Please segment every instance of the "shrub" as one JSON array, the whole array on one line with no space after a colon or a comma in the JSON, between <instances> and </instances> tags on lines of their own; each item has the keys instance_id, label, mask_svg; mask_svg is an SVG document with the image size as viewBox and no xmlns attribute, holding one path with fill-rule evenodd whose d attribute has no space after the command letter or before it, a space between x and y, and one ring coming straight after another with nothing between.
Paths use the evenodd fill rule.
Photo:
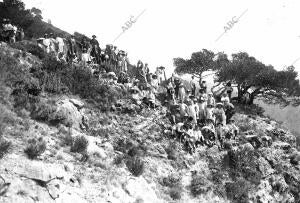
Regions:
<instances>
[{"instance_id":1,"label":"shrub","mask_svg":"<svg viewBox=\"0 0 300 203\"><path fill-rule=\"evenodd\" d=\"M113 163L118 166L122 164L124 159L124 155L117 155L114 159Z\"/></svg>"},{"instance_id":2,"label":"shrub","mask_svg":"<svg viewBox=\"0 0 300 203\"><path fill-rule=\"evenodd\" d=\"M46 143L41 136L40 138L36 139L33 138L28 140L28 144L24 151L30 159L34 159L41 155L45 152L46 148Z\"/></svg>"},{"instance_id":3,"label":"shrub","mask_svg":"<svg viewBox=\"0 0 300 203\"><path fill-rule=\"evenodd\" d=\"M170 174L166 177L163 178L163 185L169 187L173 187L180 186L181 184L181 182L182 178L178 175L172 173Z\"/></svg>"},{"instance_id":4,"label":"shrub","mask_svg":"<svg viewBox=\"0 0 300 203\"><path fill-rule=\"evenodd\" d=\"M144 171L144 163L142 159L138 157L131 157L126 161L126 165L128 169L132 174L133 175L137 177L141 175Z\"/></svg>"},{"instance_id":5,"label":"shrub","mask_svg":"<svg viewBox=\"0 0 300 203\"><path fill-rule=\"evenodd\" d=\"M82 153L86 152L88 144L88 140L83 136L77 136L73 141L71 147L71 152L75 152Z\"/></svg>"},{"instance_id":6,"label":"shrub","mask_svg":"<svg viewBox=\"0 0 300 203\"><path fill-rule=\"evenodd\" d=\"M46 54L43 49L36 44L32 42L28 41L20 41L22 42L17 42L13 44L11 44L12 47L16 49L17 49L31 53L31 54L36 56L40 59L42 59L46 57Z\"/></svg>"},{"instance_id":7,"label":"shrub","mask_svg":"<svg viewBox=\"0 0 300 203\"><path fill-rule=\"evenodd\" d=\"M166 149L165 150L168 156L168 159L175 160L177 160L178 156L178 149L179 151L178 147L179 148L177 143L175 142L170 142Z\"/></svg>"},{"instance_id":8,"label":"shrub","mask_svg":"<svg viewBox=\"0 0 300 203\"><path fill-rule=\"evenodd\" d=\"M2 140L0 138L0 159L2 159L9 151L11 147L11 143L12 144L10 141Z\"/></svg>"},{"instance_id":9,"label":"shrub","mask_svg":"<svg viewBox=\"0 0 300 203\"><path fill-rule=\"evenodd\" d=\"M227 197L233 201L234 202L241 203L245 203L249 202L248 194L251 188L251 184L247 181L243 179L240 179L235 182L231 183L226 183L225 188L226 186L226 189Z\"/></svg>"},{"instance_id":10,"label":"shrub","mask_svg":"<svg viewBox=\"0 0 300 203\"><path fill-rule=\"evenodd\" d=\"M210 183L202 174L194 173L192 175L191 185L190 187L192 195L196 197L197 196L206 192L210 189Z\"/></svg>"},{"instance_id":11,"label":"shrub","mask_svg":"<svg viewBox=\"0 0 300 203\"><path fill-rule=\"evenodd\" d=\"M258 162L258 156L259 156L257 152L253 150L249 150L246 148L242 148L244 149L241 149L237 152L232 150L228 151L227 156L225 156L225 159L227 159L228 164L231 170L231 175L235 177L236 176L241 176L253 183L257 185L260 181L262 175L260 174L262 173L257 170Z\"/></svg>"},{"instance_id":12,"label":"shrub","mask_svg":"<svg viewBox=\"0 0 300 203\"><path fill-rule=\"evenodd\" d=\"M169 193L170 197L174 200L178 200L181 199L182 189L183 188L176 187L172 187L174 188L170 188Z\"/></svg>"}]
</instances>

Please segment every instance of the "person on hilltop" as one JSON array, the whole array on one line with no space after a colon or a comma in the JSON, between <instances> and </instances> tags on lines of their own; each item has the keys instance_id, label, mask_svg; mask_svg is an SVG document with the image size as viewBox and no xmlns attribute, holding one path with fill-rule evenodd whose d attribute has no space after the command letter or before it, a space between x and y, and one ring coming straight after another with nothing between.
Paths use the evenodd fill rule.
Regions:
<instances>
[{"instance_id":1,"label":"person on hilltop","mask_svg":"<svg viewBox=\"0 0 300 203\"><path fill-rule=\"evenodd\" d=\"M96 59L96 63L99 64L100 64L100 56L101 50L98 40L97 40L95 35L92 35L92 38L90 42L91 46L92 46L91 55L93 57Z\"/></svg>"},{"instance_id":2,"label":"person on hilltop","mask_svg":"<svg viewBox=\"0 0 300 203\"><path fill-rule=\"evenodd\" d=\"M47 33L44 35L43 44L45 48L46 53L50 53L51 49L50 48L51 42L49 38Z\"/></svg>"},{"instance_id":3,"label":"person on hilltop","mask_svg":"<svg viewBox=\"0 0 300 203\"><path fill-rule=\"evenodd\" d=\"M2 26L3 28L3 36L5 41L11 43L17 42L16 41L16 39L17 27L11 24L11 21L8 19L4 19L3 22Z\"/></svg>"},{"instance_id":4,"label":"person on hilltop","mask_svg":"<svg viewBox=\"0 0 300 203\"><path fill-rule=\"evenodd\" d=\"M194 101L190 99L190 100L187 101L188 103L187 113L190 118L192 119L192 123L196 125L197 123L197 122L198 106L194 104Z\"/></svg>"},{"instance_id":5,"label":"person on hilltop","mask_svg":"<svg viewBox=\"0 0 300 203\"><path fill-rule=\"evenodd\" d=\"M71 35L68 40L67 43L68 41L68 60L66 61L71 62L75 59L76 59L77 49L75 37L74 35Z\"/></svg>"},{"instance_id":6,"label":"person on hilltop","mask_svg":"<svg viewBox=\"0 0 300 203\"><path fill-rule=\"evenodd\" d=\"M191 94L194 96L196 96L196 83L197 83L194 76L192 76L191 79L190 83L191 89Z\"/></svg>"},{"instance_id":7,"label":"person on hilltop","mask_svg":"<svg viewBox=\"0 0 300 203\"><path fill-rule=\"evenodd\" d=\"M226 99L224 102L224 109L226 117L226 123L229 123L229 121L235 113L235 108L233 104L229 102L229 99Z\"/></svg>"},{"instance_id":8,"label":"person on hilltop","mask_svg":"<svg viewBox=\"0 0 300 203\"><path fill-rule=\"evenodd\" d=\"M220 122L224 127L226 124L226 117L225 112L223 108L223 103L217 103L216 105L216 109L214 111L215 119L215 123L217 126Z\"/></svg>"},{"instance_id":9,"label":"person on hilltop","mask_svg":"<svg viewBox=\"0 0 300 203\"><path fill-rule=\"evenodd\" d=\"M202 88L205 94L207 91L207 86L206 81L203 80L200 84L199 83L201 90ZM199 80L199 82L200 82L200 81Z\"/></svg>"},{"instance_id":10,"label":"person on hilltop","mask_svg":"<svg viewBox=\"0 0 300 203\"><path fill-rule=\"evenodd\" d=\"M233 90L231 83L232 82L228 82L225 87L225 90L228 96L230 101L231 101L231 97Z\"/></svg>"},{"instance_id":11,"label":"person on hilltop","mask_svg":"<svg viewBox=\"0 0 300 203\"><path fill-rule=\"evenodd\" d=\"M54 34L52 33L49 34L50 46L50 52L55 54L56 56L56 45L57 43L54 37Z\"/></svg>"},{"instance_id":12,"label":"person on hilltop","mask_svg":"<svg viewBox=\"0 0 300 203\"><path fill-rule=\"evenodd\" d=\"M56 40L58 46L57 55L59 59L61 54L62 56L64 53L64 45L65 47L64 39L62 37L58 36L57 35Z\"/></svg>"},{"instance_id":13,"label":"person on hilltop","mask_svg":"<svg viewBox=\"0 0 300 203\"><path fill-rule=\"evenodd\" d=\"M216 101L215 103L215 98L214 98L212 93L210 92L209 94L208 92L207 105L212 105L212 107L215 107Z\"/></svg>"},{"instance_id":14,"label":"person on hilltop","mask_svg":"<svg viewBox=\"0 0 300 203\"><path fill-rule=\"evenodd\" d=\"M183 84L184 83L180 83L179 85L178 94L178 100L180 100L184 101L186 96L185 88Z\"/></svg>"}]
</instances>

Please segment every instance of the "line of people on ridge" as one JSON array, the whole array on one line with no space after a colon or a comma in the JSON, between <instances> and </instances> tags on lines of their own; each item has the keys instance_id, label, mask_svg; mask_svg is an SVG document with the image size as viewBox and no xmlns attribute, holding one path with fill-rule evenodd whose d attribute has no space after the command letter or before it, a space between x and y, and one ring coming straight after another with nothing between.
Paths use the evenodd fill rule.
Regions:
<instances>
[{"instance_id":1,"label":"line of people on ridge","mask_svg":"<svg viewBox=\"0 0 300 203\"><path fill-rule=\"evenodd\" d=\"M120 50L115 46L111 44L107 44L105 49L101 49L100 45L95 35L93 35L91 40L84 36L82 37L81 41L76 40L74 35L72 35L66 39L59 35L55 36L52 32L49 35L45 33L44 38L40 38L37 40L40 47L44 49L46 53L54 53L57 57L57 59L62 60L68 62L82 62L84 65L89 64L94 64L110 66L112 71L117 72L124 72L126 73L128 69L127 66L129 62L128 60L127 54L124 50Z\"/></svg>"},{"instance_id":2,"label":"line of people on ridge","mask_svg":"<svg viewBox=\"0 0 300 203\"><path fill-rule=\"evenodd\" d=\"M216 99L211 92L207 92L207 88L205 80L200 82L200 88L198 92L196 92L196 82L193 77L189 85L190 89L185 86L181 80L173 76L168 80L167 91L167 97L166 101L169 108L169 116L173 126L171 130L172 135L181 142L183 142L189 151L193 152L199 144L205 144L209 146L216 144L221 148L224 148L224 141L229 140L235 140L239 130L235 124L235 122L232 118L235 112L235 107L230 101L230 97L227 92L227 91L223 93L220 99L216 101ZM229 93L232 90L227 89Z\"/></svg>"}]
</instances>

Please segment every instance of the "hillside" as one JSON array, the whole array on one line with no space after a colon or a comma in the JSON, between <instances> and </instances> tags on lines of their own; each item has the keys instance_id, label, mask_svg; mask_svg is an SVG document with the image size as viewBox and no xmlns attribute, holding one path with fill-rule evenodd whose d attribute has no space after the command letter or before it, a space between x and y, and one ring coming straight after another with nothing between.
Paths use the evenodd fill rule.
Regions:
<instances>
[{"instance_id":1,"label":"hillside","mask_svg":"<svg viewBox=\"0 0 300 203\"><path fill-rule=\"evenodd\" d=\"M167 109L163 106L157 109L148 109L130 102L127 92L122 90L118 84L113 85L91 77L87 69L75 66L70 69L46 57L43 61L28 52L16 49L2 42L0 46L0 103L0 202L154 202L300 202L300 154L296 147L296 138L289 132L282 129L277 122L258 116L253 109L241 108L234 118L240 130L237 140L226 143L225 149L220 150L218 146L208 147L204 145L198 147L195 153L189 155L184 146L172 137L171 130L172 125L166 115Z\"/></svg>"}]
</instances>

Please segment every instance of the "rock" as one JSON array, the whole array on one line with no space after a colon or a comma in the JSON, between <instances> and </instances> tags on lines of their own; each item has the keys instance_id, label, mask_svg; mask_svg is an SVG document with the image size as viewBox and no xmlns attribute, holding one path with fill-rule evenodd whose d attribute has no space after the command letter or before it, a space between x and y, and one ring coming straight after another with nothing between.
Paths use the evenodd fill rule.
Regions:
<instances>
[{"instance_id":1,"label":"rock","mask_svg":"<svg viewBox=\"0 0 300 203\"><path fill-rule=\"evenodd\" d=\"M80 129L84 124L83 125L84 116L82 112L78 110L78 108L72 103L67 99L63 100L61 100L57 102L57 109L55 113L54 113L56 117L61 120L61 123L67 126L71 126L76 129Z\"/></svg>"},{"instance_id":2,"label":"rock","mask_svg":"<svg viewBox=\"0 0 300 203\"><path fill-rule=\"evenodd\" d=\"M300 162L300 152L297 152L293 153L290 157L290 163L296 165L298 165Z\"/></svg>"},{"instance_id":3,"label":"rock","mask_svg":"<svg viewBox=\"0 0 300 203\"><path fill-rule=\"evenodd\" d=\"M290 144L286 142L277 141L273 143L273 147L276 149L288 150L291 149L291 145Z\"/></svg>"},{"instance_id":4,"label":"rock","mask_svg":"<svg viewBox=\"0 0 300 203\"><path fill-rule=\"evenodd\" d=\"M140 178L132 178L127 181L123 186L123 188L129 195L135 199L140 199L145 203L153 203L153 202L157 203L161 202L157 197L155 192L149 185L143 177L138 177Z\"/></svg>"},{"instance_id":5,"label":"rock","mask_svg":"<svg viewBox=\"0 0 300 203\"><path fill-rule=\"evenodd\" d=\"M79 109L82 109L84 107L84 103L83 102L76 99L69 99L70 102Z\"/></svg>"},{"instance_id":6,"label":"rock","mask_svg":"<svg viewBox=\"0 0 300 203\"><path fill-rule=\"evenodd\" d=\"M258 168L260 172L261 172L263 177L266 177L274 173L274 169L272 169L272 168L268 162L267 160L262 157L261 156L258 160Z\"/></svg>"},{"instance_id":7,"label":"rock","mask_svg":"<svg viewBox=\"0 0 300 203\"><path fill-rule=\"evenodd\" d=\"M69 172L73 172L74 170L74 165L71 163L64 163L64 167L65 171Z\"/></svg>"},{"instance_id":8,"label":"rock","mask_svg":"<svg viewBox=\"0 0 300 203\"><path fill-rule=\"evenodd\" d=\"M51 182L47 184L47 189L52 199L57 199L60 195L62 192L64 188L63 189L63 184L61 184L59 180L52 180Z\"/></svg>"},{"instance_id":9,"label":"rock","mask_svg":"<svg viewBox=\"0 0 300 203\"><path fill-rule=\"evenodd\" d=\"M89 144L87 148L87 154L90 155L95 155L102 159L105 159L107 156L103 148L102 148L98 146L94 143L89 143Z\"/></svg>"},{"instance_id":10,"label":"rock","mask_svg":"<svg viewBox=\"0 0 300 203\"><path fill-rule=\"evenodd\" d=\"M49 181L57 178L60 179L64 177L65 175L64 169L63 168L58 166L59 165L47 165L42 162L36 161L27 161L29 162L25 162L25 163L21 169L20 167L18 173L21 175L31 179L41 181L45 183L49 182Z\"/></svg>"}]
</instances>

